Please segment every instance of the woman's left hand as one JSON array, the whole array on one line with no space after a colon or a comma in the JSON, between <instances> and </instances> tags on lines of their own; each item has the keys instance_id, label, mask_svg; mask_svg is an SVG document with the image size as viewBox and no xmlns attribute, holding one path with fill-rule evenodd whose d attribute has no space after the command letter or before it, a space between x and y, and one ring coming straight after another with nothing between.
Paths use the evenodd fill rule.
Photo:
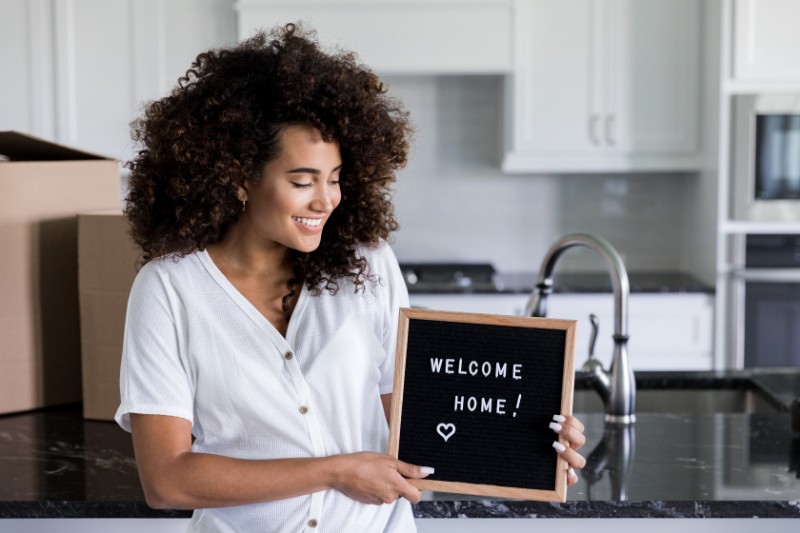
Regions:
<instances>
[{"instance_id":1,"label":"woman's left hand","mask_svg":"<svg viewBox=\"0 0 800 533\"><path fill-rule=\"evenodd\" d=\"M567 479L568 485L573 485L579 480L575 470L583 468L586 463L586 459L576 451L585 444L584 426L578 419L570 415L565 416L561 415L554 415L549 427L561 437L552 444L556 451L568 462Z\"/></svg>"}]
</instances>

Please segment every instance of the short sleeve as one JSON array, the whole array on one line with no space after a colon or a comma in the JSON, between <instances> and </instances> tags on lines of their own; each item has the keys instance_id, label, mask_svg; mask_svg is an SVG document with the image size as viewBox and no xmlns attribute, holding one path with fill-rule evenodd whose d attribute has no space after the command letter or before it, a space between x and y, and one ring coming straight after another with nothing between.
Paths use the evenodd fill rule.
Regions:
<instances>
[{"instance_id":1,"label":"short sleeve","mask_svg":"<svg viewBox=\"0 0 800 533\"><path fill-rule=\"evenodd\" d=\"M383 244L376 255L376 263L380 263L381 292L382 290L383 332L382 341L385 357L380 369L381 377L379 384L380 394L387 394L392 392L393 388L399 313L400 308L409 308L409 298L407 288L396 257L388 244Z\"/></svg>"},{"instance_id":2,"label":"short sleeve","mask_svg":"<svg viewBox=\"0 0 800 533\"><path fill-rule=\"evenodd\" d=\"M193 389L186 362L182 357L180 339L182 328L178 300L170 286L168 275L161 273L151 261L140 271L134 282L128 302L120 374L120 389L121 403L115 416L116 421L125 431L130 431L129 413L177 416L193 422Z\"/></svg>"}]
</instances>

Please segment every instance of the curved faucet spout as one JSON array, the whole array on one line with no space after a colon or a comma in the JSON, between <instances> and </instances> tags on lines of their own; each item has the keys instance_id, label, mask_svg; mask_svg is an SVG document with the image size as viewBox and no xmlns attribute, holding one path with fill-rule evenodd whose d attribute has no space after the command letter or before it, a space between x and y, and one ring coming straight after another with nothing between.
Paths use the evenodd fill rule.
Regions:
<instances>
[{"instance_id":1,"label":"curved faucet spout","mask_svg":"<svg viewBox=\"0 0 800 533\"><path fill-rule=\"evenodd\" d=\"M610 275L614 297L614 352L611 365L608 372L598 365L592 367L589 379L602 398L606 406L606 421L625 424L635 422L635 382L632 368L627 356L629 283L626 269L619 254L605 239L587 234L571 234L562 237L549 248L541 264L536 285L526 308L526 315L542 317L547 316L547 301L553 287L553 271L558 260L565 251L574 247L585 247L593 250L603 257Z\"/></svg>"},{"instance_id":2,"label":"curved faucet spout","mask_svg":"<svg viewBox=\"0 0 800 533\"><path fill-rule=\"evenodd\" d=\"M614 296L614 336L627 336L628 324L628 305L627 296L629 292L629 284L627 271L618 253L605 239L587 234L570 234L562 237L552 245L546 254L539 271L536 288L529 301L526 310L526 316L546 316L547 308L547 298L552 291L554 268L558 260L565 251L573 247L584 247L592 249L602 256L609 270Z\"/></svg>"}]
</instances>

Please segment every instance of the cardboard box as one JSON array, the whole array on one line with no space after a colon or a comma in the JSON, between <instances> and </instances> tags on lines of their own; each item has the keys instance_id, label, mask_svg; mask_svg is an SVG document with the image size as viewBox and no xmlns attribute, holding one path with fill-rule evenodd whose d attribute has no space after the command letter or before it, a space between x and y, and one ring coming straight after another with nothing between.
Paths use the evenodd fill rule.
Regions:
<instances>
[{"instance_id":1,"label":"cardboard box","mask_svg":"<svg viewBox=\"0 0 800 533\"><path fill-rule=\"evenodd\" d=\"M86 419L112 420L120 402L119 383L120 367L127 303L131 287L135 277L142 251L132 240L128 233L128 219L118 210L112 211L80 213L78 217L79 267L79 277L83 386L83 412Z\"/></svg>"},{"instance_id":2,"label":"cardboard box","mask_svg":"<svg viewBox=\"0 0 800 533\"><path fill-rule=\"evenodd\" d=\"M120 208L119 168L116 161L16 132L0 132L0 225L0 365L0 413L16 412L81 400L80 337L77 264L77 213L86 210Z\"/></svg>"}]
</instances>

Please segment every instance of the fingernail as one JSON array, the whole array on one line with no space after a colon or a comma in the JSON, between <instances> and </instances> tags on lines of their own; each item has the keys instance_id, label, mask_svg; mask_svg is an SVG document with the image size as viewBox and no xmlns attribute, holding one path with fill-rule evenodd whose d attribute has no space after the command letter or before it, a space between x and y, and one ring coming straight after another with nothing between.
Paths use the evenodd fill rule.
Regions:
<instances>
[{"instance_id":1,"label":"fingernail","mask_svg":"<svg viewBox=\"0 0 800 533\"><path fill-rule=\"evenodd\" d=\"M554 441L552 445L559 453L565 452L566 448L564 445L557 441Z\"/></svg>"},{"instance_id":2,"label":"fingernail","mask_svg":"<svg viewBox=\"0 0 800 533\"><path fill-rule=\"evenodd\" d=\"M562 416L564 415L557 414L553 416L553 420L557 422L562 423L566 421L566 417Z\"/></svg>"},{"instance_id":3,"label":"fingernail","mask_svg":"<svg viewBox=\"0 0 800 533\"><path fill-rule=\"evenodd\" d=\"M559 432L562 430L562 425L558 423L554 422L551 422L548 427L558 433Z\"/></svg>"},{"instance_id":4,"label":"fingernail","mask_svg":"<svg viewBox=\"0 0 800 533\"><path fill-rule=\"evenodd\" d=\"M425 466L421 466L420 469L421 473L427 475L434 474L436 470L432 467Z\"/></svg>"},{"instance_id":5,"label":"fingernail","mask_svg":"<svg viewBox=\"0 0 800 533\"><path fill-rule=\"evenodd\" d=\"M568 470L568 477L577 477L577 475L575 471L571 466Z\"/></svg>"}]
</instances>

